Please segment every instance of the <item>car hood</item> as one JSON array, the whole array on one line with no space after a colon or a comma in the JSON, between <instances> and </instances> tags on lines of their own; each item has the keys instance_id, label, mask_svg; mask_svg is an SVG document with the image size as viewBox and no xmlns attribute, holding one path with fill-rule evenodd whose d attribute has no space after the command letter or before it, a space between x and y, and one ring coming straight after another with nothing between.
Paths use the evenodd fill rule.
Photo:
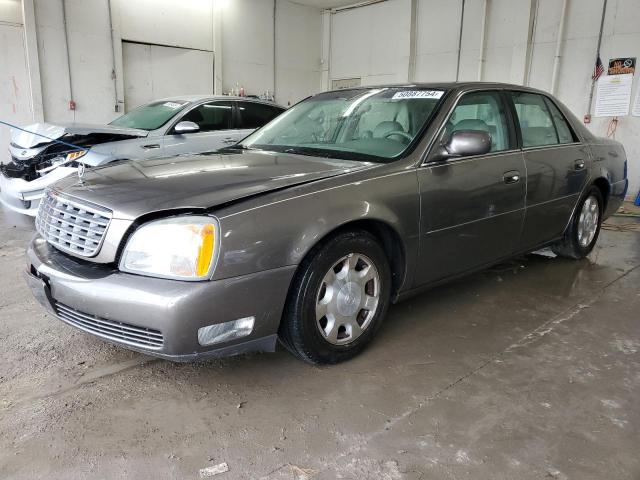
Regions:
<instances>
[{"instance_id":1,"label":"car hood","mask_svg":"<svg viewBox=\"0 0 640 480\"><path fill-rule=\"evenodd\" d=\"M120 135L127 137L146 137L149 131L131 128L126 128L109 125L98 125L74 123L68 124L59 124L37 123L24 127L22 131L15 128L11 130L11 142L18 148L28 149L49 143L53 140L57 140L66 135L71 135L110 134L114 135L113 141L117 141L117 136Z\"/></svg>"},{"instance_id":2,"label":"car hood","mask_svg":"<svg viewBox=\"0 0 640 480\"><path fill-rule=\"evenodd\" d=\"M81 181L74 175L56 184L56 189L66 195L112 209L116 218L134 219L147 213L172 209L209 208L250 196L375 166L371 163L268 152L243 152L235 154L203 154L145 160L124 161L86 171Z\"/></svg>"}]
</instances>

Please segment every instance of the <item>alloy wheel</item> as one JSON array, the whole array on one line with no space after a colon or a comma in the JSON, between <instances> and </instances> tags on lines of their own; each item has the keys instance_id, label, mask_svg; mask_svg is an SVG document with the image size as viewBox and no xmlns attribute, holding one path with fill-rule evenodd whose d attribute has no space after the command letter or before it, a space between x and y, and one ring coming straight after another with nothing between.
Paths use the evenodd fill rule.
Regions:
<instances>
[{"instance_id":1,"label":"alloy wheel","mask_svg":"<svg viewBox=\"0 0 640 480\"><path fill-rule=\"evenodd\" d=\"M359 338L372 322L378 307L380 294L380 275L371 259L361 254L351 253L337 261L325 274L317 294L316 303L316 324L320 332L326 341L335 345L341 345L350 343Z\"/></svg>"},{"instance_id":2,"label":"alloy wheel","mask_svg":"<svg viewBox=\"0 0 640 480\"><path fill-rule=\"evenodd\" d=\"M577 229L578 241L581 247L586 248L592 241L596 234L598 228L600 211L599 210L598 201L595 196L591 195L585 201L580 212L580 215L578 219L578 227Z\"/></svg>"}]
</instances>

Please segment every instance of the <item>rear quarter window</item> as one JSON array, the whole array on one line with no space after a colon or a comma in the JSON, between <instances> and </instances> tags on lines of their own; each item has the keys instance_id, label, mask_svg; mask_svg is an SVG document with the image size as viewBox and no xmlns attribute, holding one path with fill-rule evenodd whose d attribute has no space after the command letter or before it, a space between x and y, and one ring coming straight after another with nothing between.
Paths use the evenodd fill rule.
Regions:
<instances>
[{"instance_id":1,"label":"rear quarter window","mask_svg":"<svg viewBox=\"0 0 640 480\"><path fill-rule=\"evenodd\" d=\"M546 99L548 107L550 111L555 125L558 133L559 143L563 144L576 142L577 138L575 134L572 130L568 122L562 113L554 103L548 99Z\"/></svg>"}]
</instances>

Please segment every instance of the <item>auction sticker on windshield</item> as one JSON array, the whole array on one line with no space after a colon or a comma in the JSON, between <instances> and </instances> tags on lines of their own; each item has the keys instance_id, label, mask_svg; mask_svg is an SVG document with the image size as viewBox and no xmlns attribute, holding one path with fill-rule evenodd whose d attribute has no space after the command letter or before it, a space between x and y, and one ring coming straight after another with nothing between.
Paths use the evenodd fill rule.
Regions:
<instances>
[{"instance_id":1,"label":"auction sticker on windshield","mask_svg":"<svg viewBox=\"0 0 640 480\"><path fill-rule=\"evenodd\" d=\"M419 98L440 99L445 91L439 90L419 90L417 91L402 91L398 92L393 95L392 99L410 99Z\"/></svg>"},{"instance_id":2,"label":"auction sticker on windshield","mask_svg":"<svg viewBox=\"0 0 640 480\"><path fill-rule=\"evenodd\" d=\"M175 109L182 107L186 102L179 103L177 102L173 102L169 101L164 103L163 106Z\"/></svg>"}]
</instances>

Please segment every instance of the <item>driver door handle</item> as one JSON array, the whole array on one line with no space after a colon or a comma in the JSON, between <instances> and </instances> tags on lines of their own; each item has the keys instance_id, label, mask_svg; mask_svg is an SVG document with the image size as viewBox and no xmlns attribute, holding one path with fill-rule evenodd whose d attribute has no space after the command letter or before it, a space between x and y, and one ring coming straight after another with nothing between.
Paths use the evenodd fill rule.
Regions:
<instances>
[{"instance_id":1,"label":"driver door handle","mask_svg":"<svg viewBox=\"0 0 640 480\"><path fill-rule=\"evenodd\" d=\"M160 147L160 145L158 144L147 144L140 147L146 150L155 149L159 149Z\"/></svg>"},{"instance_id":2,"label":"driver door handle","mask_svg":"<svg viewBox=\"0 0 640 480\"><path fill-rule=\"evenodd\" d=\"M520 173L521 172L513 170L515 171L509 171L504 173L503 178L504 183L507 184L512 184L517 183L520 179Z\"/></svg>"}]
</instances>

